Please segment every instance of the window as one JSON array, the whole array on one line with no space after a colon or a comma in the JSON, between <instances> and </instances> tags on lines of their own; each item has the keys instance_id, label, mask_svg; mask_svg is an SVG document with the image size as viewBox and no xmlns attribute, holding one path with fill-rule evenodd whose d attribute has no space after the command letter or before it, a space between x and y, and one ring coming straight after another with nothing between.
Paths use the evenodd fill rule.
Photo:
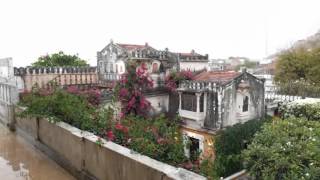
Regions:
<instances>
[{"instance_id":1,"label":"window","mask_svg":"<svg viewBox=\"0 0 320 180\"><path fill-rule=\"evenodd\" d=\"M247 112L248 111L249 101L249 97L247 96L245 96L243 100L242 112Z\"/></svg>"},{"instance_id":2,"label":"window","mask_svg":"<svg viewBox=\"0 0 320 180\"><path fill-rule=\"evenodd\" d=\"M108 64L106 62L104 65L104 71L107 72L109 71L107 71L108 69L107 68Z\"/></svg>"},{"instance_id":3,"label":"window","mask_svg":"<svg viewBox=\"0 0 320 180\"><path fill-rule=\"evenodd\" d=\"M204 92L200 97L200 112L204 112Z\"/></svg>"},{"instance_id":4,"label":"window","mask_svg":"<svg viewBox=\"0 0 320 180\"><path fill-rule=\"evenodd\" d=\"M191 137L189 137L190 143L189 152L190 150L190 158L191 160L195 160L198 159L200 153L199 144L199 140L195 138Z\"/></svg>"},{"instance_id":5,"label":"window","mask_svg":"<svg viewBox=\"0 0 320 180\"><path fill-rule=\"evenodd\" d=\"M103 62L100 62L99 64L100 68L100 72L103 72Z\"/></svg>"},{"instance_id":6,"label":"window","mask_svg":"<svg viewBox=\"0 0 320 180\"><path fill-rule=\"evenodd\" d=\"M197 108L196 105L197 107L197 99L195 94L193 93L182 93L181 98L181 105L183 110L186 110L196 112Z\"/></svg>"},{"instance_id":7,"label":"window","mask_svg":"<svg viewBox=\"0 0 320 180\"><path fill-rule=\"evenodd\" d=\"M113 63L110 63L110 72L113 72Z\"/></svg>"},{"instance_id":8,"label":"window","mask_svg":"<svg viewBox=\"0 0 320 180\"><path fill-rule=\"evenodd\" d=\"M118 64L116 64L116 73L118 73Z\"/></svg>"},{"instance_id":9,"label":"window","mask_svg":"<svg viewBox=\"0 0 320 180\"><path fill-rule=\"evenodd\" d=\"M158 64L156 63L155 62L152 66L152 72L154 73L158 72Z\"/></svg>"}]
</instances>

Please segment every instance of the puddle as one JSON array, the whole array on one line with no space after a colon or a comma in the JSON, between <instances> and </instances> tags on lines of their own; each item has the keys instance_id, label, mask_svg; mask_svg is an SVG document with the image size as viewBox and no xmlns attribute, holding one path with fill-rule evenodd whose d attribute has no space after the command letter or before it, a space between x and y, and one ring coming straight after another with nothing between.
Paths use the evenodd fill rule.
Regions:
<instances>
[{"instance_id":1,"label":"puddle","mask_svg":"<svg viewBox=\"0 0 320 180\"><path fill-rule=\"evenodd\" d=\"M40 151L27 142L21 137L11 132L0 123L0 179L3 180L72 180L76 179L72 176L65 170L50 159Z\"/></svg>"}]
</instances>

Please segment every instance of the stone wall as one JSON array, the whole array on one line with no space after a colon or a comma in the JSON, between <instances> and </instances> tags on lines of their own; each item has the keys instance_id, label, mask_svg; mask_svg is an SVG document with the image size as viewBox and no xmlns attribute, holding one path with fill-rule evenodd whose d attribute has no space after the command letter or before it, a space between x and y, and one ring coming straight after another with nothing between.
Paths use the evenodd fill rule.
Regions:
<instances>
[{"instance_id":1,"label":"stone wall","mask_svg":"<svg viewBox=\"0 0 320 180\"><path fill-rule=\"evenodd\" d=\"M97 179L120 180L124 179L137 180L144 180L157 179L161 180L178 179L207 179L199 175L181 168L177 168L150 158L139 154L129 149L109 141L102 140L103 143L100 147L96 142L98 137L88 132L80 130L65 123L61 122L54 124L44 119L40 119L30 118L26 119L20 118L16 118L16 123L17 131L32 142L39 148L51 157L70 172L78 179Z\"/></svg>"},{"instance_id":2,"label":"stone wall","mask_svg":"<svg viewBox=\"0 0 320 180\"><path fill-rule=\"evenodd\" d=\"M18 100L18 95L16 87L10 84L2 82L0 82L0 123L2 123L11 127L12 123L14 123L14 104L16 104Z\"/></svg>"},{"instance_id":3,"label":"stone wall","mask_svg":"<svg viewBox=\"0 0 320 180\"><path fill-rule=\"evenodd\" d=\"M98 83L97 72L96 67L59 67L37 68L29 67L27 68L14 68L14 74L23 84L23 90L30 91L33 86L37 84L41 88L46 88L49 86L49 82L53 82L60 86L75 85L90 85Z\"/></svg>"},{"instance_id":4,"label":"stone wall","mask_svg":"<svg viewBox=\"0 0 320 180\"><path fill-rule=\"evenodd\" d=\"M152 115L156 115L161 113L165 113L168 112L169 106L169 94L165 93L161 93L163 94L157 94L151 95L153 94L146 95L146 100L148 100L151 104L151 113Z\"/></svg>"}]
</instances>

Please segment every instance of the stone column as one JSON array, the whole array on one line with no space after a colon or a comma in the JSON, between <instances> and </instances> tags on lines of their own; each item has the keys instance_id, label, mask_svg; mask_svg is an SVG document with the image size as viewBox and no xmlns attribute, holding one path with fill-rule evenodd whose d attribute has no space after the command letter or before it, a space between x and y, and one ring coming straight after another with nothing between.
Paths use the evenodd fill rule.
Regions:
<instances>
[{"instance_id":1,"label":"stone column","mask_svg":"<svg viewBox=\"0 0 320 180\"><path fill-rule=\"evenodd\" d=\"M197 111L198 115L200 112L200 97L202 93L196 93L197 105L196 113Z\"/></svg>"},{"instance_id":2,"label":"stone column","mask_svg":"<svg viewBox=\"0 0 320 180\"><path fill-rule=\"evenodd\" d=\"M179 111L180 111L182 106L181 104L182 100L181 102L182 95L181 97L182 93L182 92L179 91L178 93L179 95Z\"/></svg>"}]
</instances>

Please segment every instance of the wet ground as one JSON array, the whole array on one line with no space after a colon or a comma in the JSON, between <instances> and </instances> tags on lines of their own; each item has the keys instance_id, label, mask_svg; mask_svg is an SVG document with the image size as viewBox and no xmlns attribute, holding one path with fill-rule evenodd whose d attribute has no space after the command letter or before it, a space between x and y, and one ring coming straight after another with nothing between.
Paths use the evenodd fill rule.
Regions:
<instances>
[{"instance_id":1,"label":"wet ground","mask_svg":"<svg viewBox=\"0 0 320 180\"><path fill-rule=\"evenodd\" d=\"M40 151L34 147L21 137L11 132L0 123L0 180L72 180L76 179L72 176L65 170L50 159Z\"/></svg>"}]
</instances>

